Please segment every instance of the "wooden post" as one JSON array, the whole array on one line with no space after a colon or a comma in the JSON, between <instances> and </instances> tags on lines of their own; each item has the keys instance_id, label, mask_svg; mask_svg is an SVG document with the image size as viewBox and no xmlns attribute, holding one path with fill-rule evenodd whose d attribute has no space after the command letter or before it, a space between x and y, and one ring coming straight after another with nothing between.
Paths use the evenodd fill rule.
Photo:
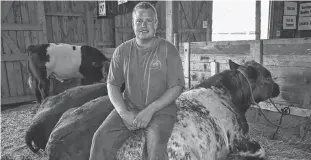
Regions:
<instances>
[{"instance_id":1,"label":"wooden post","mask_svg":"<svg viewBox=\"0 0 311 160\"><path fill-rule=\"evenodd\" d=\"M261 1L256 1L256 12L255 16L256 15L255 30L256 36L256 40L260 40L261 38L260 39L261 33Z\"/></svg>"},{"instance_id":2,"label":"wooden post","mask_svg":"<svg viewBox=\"0 0 311 160\"><path fill-rule=\"evenodd\" d=\"M178 33L178 1L177 1L170 0L166 1L166 39L172 43L175 43L173 42L174 38L174 33Z\"/></svg>"},{"instance_id":3,"label":"wooden post","mask_svg":"<svg viewBox=\"0 0 311 160\"><path fill-rule=\"evenodd\" d=\"M173 41L175 46L177 49L178 50L179 50L179 46L178 35L177 33L174 33L174 41Z\"/></svg>"},{"instance_id":4,"label":"wooden post","mask_svg":"<svg viewBox=\"0 0 311 160\"><path fill-rule=\"evenodd\" d=\"M208 1L206 2L208 6L208 11L209 9L207 19L207 26L206 39L207 43L208 41L212 41L212 19L213 15L212 17L213 13L213 1Z\"/></svg>"},{"instance_id":5,"label":"wooden post","mask_svg":"<svg viewBox=\"0 0 311 160\"><path fill-rule=\"evenodd\" d=\"M210 61L211 71L211 76L215 75L215 74L219 73L220 69L219 62L216 62L215 60L211 62Z\"/></svg>"},{"instance_id":6,"label":"wooden post","mask_svg":"<svg viewBox=\"0 0 311 160\"><path fill-rule=\"evenodd\" d=\"M184 74L185 78L188 78L188 88L192 87L191 86L191 82L190 67L190 52L191 54L190 49L190 42L185 42L184 45Z\"/></svg>"},{"instance_id":7,"label":"wooden post","mask_svg":"<svg viewBox=\"0 0 311 160\"><path fill-rule=\"evenodd\" d=\"M42 28L43 34L43 42L38 42L41 43L48 43L47 34L46 20L45 15L44 2L42 1L37 1L37 12L38 22Z\"/></svg>"},{"instance_id":8,"label":"wooden post","mask_svg":"<svg viewBox=\"0 0 311 160\"><path fill-rule=\"evenodd\" d=\"M259 53L259 62L262 66L263 64L263 40L260 40Z\"/></svg>"},{"instance_id":9,"label":"wooden post","mask_svg":"<svg viewBox=\"0 0 311 160\"><path fill-rule=\"evenodd\" d=\"M93 3L91 2L86 2L85 8L86 10L85 16L87 33L87 42L85 42L92 46L96 48L97 47L94 40L95 39L94 28L94 22L93 15L90 9L91 9L91 7L90 3Z\"/></svg>"}]
</instances>

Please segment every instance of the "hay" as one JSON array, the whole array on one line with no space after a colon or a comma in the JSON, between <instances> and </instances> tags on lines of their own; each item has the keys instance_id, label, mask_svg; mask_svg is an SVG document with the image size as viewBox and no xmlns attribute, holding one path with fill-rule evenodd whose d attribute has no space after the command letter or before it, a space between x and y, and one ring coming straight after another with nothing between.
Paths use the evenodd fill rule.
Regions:
<instances>
[{"instance_id":1,"label":"hay","mask_svg":"<svg viewBox=\"0 0 311 160\"><path fill-rule=\"evenodd\" d=\"M1 116L1 160L40 160L44 155L41 150L38 155L31 152L26 146L24 140L25 132L28 126L29 126L34 115L32 111L35 107L31 104L27 105L23 105L17 108L2 111ZM277 137L277 140L271 140L268 138L275 129L274 128L266 129L267 127L263 125L256 124L250 123L250 135L256 139L266 150L267 160L310 160L311 154L311 144L304 141L302 141L298 138L281 132Z\"/></svg>"},{"instance_id":2,"label":"hay","mask_svg":"<svg viewBox=\"0 0 311 160\"><path fill-rule=\"evenodd\" d=\"M1 112L1 160L38 160L41 158L40 154L38 155L32 153L26 146L24 139L25 133L28 127L31 123L32 117L33 119L34 114L33 110L36 108L33 104L29 104L27 105L23 105L17 108L11 109L6 110Z\"/></svg>"},{"instance_id":3,"label":"hay","mask_svg":"<svg viewBox=\"0 0 311 160\"><path fill-rule=\"evenodd\" d=\"M283 133L279 131L277 135L276 140L271 140L270 136L274 133L275 129L276 128L272 128L259 124L257 124L249 123L250 127L250 135L260 143L266 151L267 157L267 159L272 160L280 160L278 159L287 160L299 160L305 160L309 159L310 160L311 154L311 144L309 144L305 141L301 141L298 137L293 136L289 136L287 133Z\"/></svg>"}]
</instances>

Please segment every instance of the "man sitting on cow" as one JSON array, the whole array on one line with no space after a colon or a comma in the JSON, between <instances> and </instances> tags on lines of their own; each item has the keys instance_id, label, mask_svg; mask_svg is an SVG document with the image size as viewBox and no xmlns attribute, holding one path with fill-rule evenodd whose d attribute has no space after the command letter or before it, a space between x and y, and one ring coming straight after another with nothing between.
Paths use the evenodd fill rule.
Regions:
<instances>
[{"instance_id":1,"label":"man sitting on cow","mask_svg":"<svg viewBox=\"0 0 311 160\"><path fill-rule=\"evenodd\" d=\"M141 129L146 129L146 142L143 157L153 160L157 159L168 160L167 149L167 144L170 137L176 119L177 109L175 101L180 95L185 84L181 59L178 51L173 44L161 38L155 36L156 29L158 24L157 13L155 8L149 2L141 2L135 6L132 14L133 18L132 23L136 37L125 42L116 48L111 61L110 66L107 83L108 93L110 99L115 108L106 119L94 134L90 151L90 160L106 160L115 159L118 150L128 138L132 135L134 130ZM125 81L125 89L122 96L119 88Z\"/></svg>"}]
</instances>

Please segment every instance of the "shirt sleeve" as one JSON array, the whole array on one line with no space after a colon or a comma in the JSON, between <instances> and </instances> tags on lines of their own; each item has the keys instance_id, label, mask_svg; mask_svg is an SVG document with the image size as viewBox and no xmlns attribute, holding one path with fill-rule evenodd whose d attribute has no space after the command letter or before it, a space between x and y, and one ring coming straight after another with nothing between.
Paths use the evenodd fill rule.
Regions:
<instances>
[{"instance_id":1,"label":"shirt sleeve","mask_svg":"<svg viewBox=\"0 0 311 160\"><path fill-rule=\"evenodd\" d=\"M107 83L113 84L113 85L121 87L121 86L124 82L124 74L123 70L124 62L124 58L121 47L120 46L116 48L111 59L110 64L107 80Z\"/></svg>"},{"instance_id":2,"label":"shirt sleeve","mask_svg":"<svg viewBox=\"0 0 311 160\"><path fill-rule=\"evenodd\" d=\"M166 50L167 58L167 80L168 88L170 88L176 86L180 86L185 87L185 80L183 70L182 62L181 57L177 49L174 45L169 43L168 45L167 43L167 52Z\"/></svg>"}]
</instances>

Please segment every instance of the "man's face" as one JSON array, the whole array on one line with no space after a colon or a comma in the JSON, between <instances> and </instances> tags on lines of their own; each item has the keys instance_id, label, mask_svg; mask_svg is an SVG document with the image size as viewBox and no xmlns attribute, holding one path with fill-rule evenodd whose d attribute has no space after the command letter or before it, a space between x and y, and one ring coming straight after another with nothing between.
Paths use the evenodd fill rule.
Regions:
<instances>
[{"instance_id":1,"label":"man's face","mask_svg":"<svg viewBox=\"0 0 311 160\"><path fill-rule=\"evenodd\" d=\"M152 9L137 9L134 14L133 17L133 27L136 37L142 40L147 40L152 38L153 37L154 37L158 23L157 18L156 20L155 14Z\"/></svg>"}]
</instances>

